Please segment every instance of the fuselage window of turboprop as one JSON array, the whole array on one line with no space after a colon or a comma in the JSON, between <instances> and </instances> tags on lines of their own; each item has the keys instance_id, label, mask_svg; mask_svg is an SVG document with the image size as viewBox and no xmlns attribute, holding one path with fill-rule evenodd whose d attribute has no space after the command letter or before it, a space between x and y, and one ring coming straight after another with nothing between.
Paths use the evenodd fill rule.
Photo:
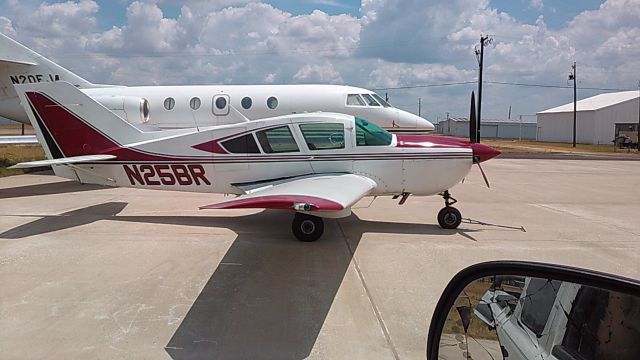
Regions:
<instances>
[{"instance_id":1,"label":"fuselage window of turboprop","mask_svg":"<svg viewBox=\"0 0 640 360\"><path fill-rule=\"evenodd\" d=\"M265 153L299 152L299 148L288 126L282 126L256 132L256 136L262 149Z\"/></svg>"},{"instance_id":2,"label":"fuselage window of turboprop","mask_svg":"<svg viewBox=\"0 0 640 360\"><path fill-rule=\"evenodd\" d=\"M252 134L247 134L222 142L221 144L228 152L236 154L257 153L261 153L254 138Z\"/></svg>"},{"instance_id":3,"label":"fuselage window of turboprop","mask_svg":"<svg viewBox=\"0 0 640 360\"><path fill-rule=\"evenodd\" d=\"M318 150L341 149L345 148L344 125L341 123L315 123L313 124L301 124L299 126L309 150Z\"/></svg>"},{"instance_id":4,"label":"fuselage window of turboprop","mask_svg":"<svg viewBox=\"0 0 640 360\"><path fill-rule=\"evenodd\" d=\"M355 118L356 130L356 146L387 146L391 144L393 135L380 127L366 120L357 117Z\"/></svg>"}]
</instances>

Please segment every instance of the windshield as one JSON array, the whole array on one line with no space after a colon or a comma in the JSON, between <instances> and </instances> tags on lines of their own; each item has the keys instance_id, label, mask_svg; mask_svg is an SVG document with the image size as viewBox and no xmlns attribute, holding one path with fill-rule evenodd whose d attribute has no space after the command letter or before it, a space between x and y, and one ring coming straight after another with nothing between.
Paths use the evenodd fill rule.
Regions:
<instances>
[{"instance_id":1,"label":"windshield","mask_svg":"<svg viewBox=\"0 0 640 360\"><path fill-rule=\"evenodd\" d=\"M364 119L355 116L356 130L356 142L357 146L387 146L391 144L392 140L392 134L372 123Z\"/></svg>"},{"instance_id":2,"label":"windshield","mask_svg":"<svg viewBox=\"0 0 640 360\"><path fill-rule=\"evenodd\" d=\"M391 107L391 106L388 102L383 99L377 94L373 93L375 94L371 94L376 100L386 108L387 107Z\"/></svg>"}]
</instances>

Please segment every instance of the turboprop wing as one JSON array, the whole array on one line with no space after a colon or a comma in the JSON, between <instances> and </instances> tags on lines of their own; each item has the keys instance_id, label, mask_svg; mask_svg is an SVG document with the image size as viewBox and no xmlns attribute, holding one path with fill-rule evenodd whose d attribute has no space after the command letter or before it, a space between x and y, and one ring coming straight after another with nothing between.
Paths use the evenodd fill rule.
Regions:
<instances>
[{"instance_id":1,"label":"turboprop wing","mask_svg":"<svg viewBox=\"0 0 640 360\"><path fill-rule=\"evenodd\" d=\"M202 207L201 209L265 208L276 209L288 209L303 212L320 212L319 216L328 217L339 217L348 215L352 206L363 197L370 193L377 185L374 181L364 176L353 174L323 174L282 180L272 183L249 184L241 184L235 185L242 189L246 189L246 193L232 200Z\"/></svg>"}]
</instances>

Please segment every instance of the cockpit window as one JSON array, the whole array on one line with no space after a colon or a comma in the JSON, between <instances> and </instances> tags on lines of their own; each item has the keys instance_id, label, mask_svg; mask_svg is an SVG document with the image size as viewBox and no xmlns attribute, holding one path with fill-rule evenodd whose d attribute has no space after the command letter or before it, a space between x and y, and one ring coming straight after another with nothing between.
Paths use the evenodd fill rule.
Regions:
<instances>
[{"instance_id":1,"label":"cockpit window","mask_svg":"<svg viewBox=\"0 0 640 360\"><path fill-rule=\"evenodd\" d=\"M272 153L295 152L299 151L297 144L288 126L283 126L260 131L255 133L262 148L265 153Z\"/></svg>"},{"instance_id":2,"label":"cockpit window","mask_svg":"<svg viewBox=\"0 0 640 360\"><path fill-rule=\"evenodd\" d=\"M246 134L246 135L238 137L225 141L221 143L224 148L231 153L241 154L242 153L260 153L254 138L252 134Z\"/></svg>"},{"instance_id":3,"label":"cockpit window","mask_svg":"<svg viewBox=\"0 0 640 360\"><path fill-rule=\"evenodd\" d=\"M362 95L369 106L380 106L373 97L369 94L362 94Z\"/></svg>"},{"instance_id":4,"label":"cockpit window","mask_svg":"<svg viewBox=\"0 0 640 360\"><path fill-rule=\"evenodd\" d=\"M371 94L383 107L388 108L386 107L391 107L391 105L383 99L377 94L373 93L375 94Z\"/></svg>"},{"instance_id":5,"label":"cockpit window","mask_svg":"<svg viewBox=\"0 0 640 360\"><path fill-rule=\"evenodd\" d=\"M356 146L387 146L391 144L392 140L392 134L372 123L366 120L357 117L355 118L356 130Z\"/></svg>"},{"instance_id":6,"label":"cockpit window","mask_svg":"<svg viewBox=\"0 0 640 360\"><path fill-rule=\"evenodd\" d=\"M347 100L346 104L349 106L365 106L365 102L362 99L358 94L350 94L347 96Z\"/></svg>"}]
</instances>

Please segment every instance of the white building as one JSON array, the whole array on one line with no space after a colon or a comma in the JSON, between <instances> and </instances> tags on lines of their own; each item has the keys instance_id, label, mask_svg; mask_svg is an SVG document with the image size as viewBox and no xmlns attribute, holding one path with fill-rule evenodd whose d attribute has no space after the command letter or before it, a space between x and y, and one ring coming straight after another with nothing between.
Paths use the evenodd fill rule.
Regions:
<instances>
[{"instance_id":1,"label":"white building","mask_svg":"<svg viewBox=\"0 0 640 360\"><path fill-rule=\"evenodd\" d=\"M581 100L577 102L576 138L578 143L593 144L611 144L615 136L615 123L638 123L639 99L639 91L627 91L602 94ZM573 102L537 113L538 135L538 141L561 142L573 142Z\"/></svg>"},{"instance_id":2,"label":"white building","mask_svg":"<svg viewBox=\"0 0 640 360\"><path fill-rule=\"evenodd\" d=\"M534 116L525 116L516 120L494 119L483 119L481 123L481 139L511 139L532 140L536 140L536 125ZM470 123L468 118L455 117L451 117L438 123L437 122L435 130L438 133L464 138L469 138L469 129Z\"/></svg>"}]
</instances>

